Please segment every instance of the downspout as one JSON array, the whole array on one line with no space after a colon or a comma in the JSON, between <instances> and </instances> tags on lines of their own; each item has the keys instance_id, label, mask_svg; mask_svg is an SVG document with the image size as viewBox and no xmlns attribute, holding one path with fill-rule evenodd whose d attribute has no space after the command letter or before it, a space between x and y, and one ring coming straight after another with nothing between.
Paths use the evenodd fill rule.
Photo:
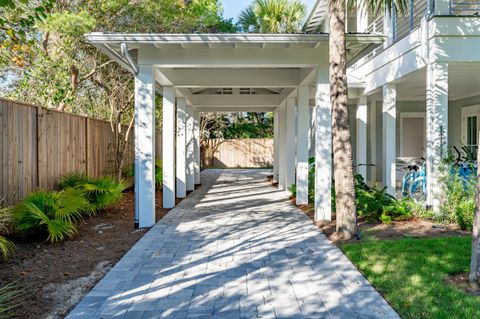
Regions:
<instances>
[{"instance_id":1,"label":"downspout","mask_svg":"<svg viewBox=\"0 0 480 319\"><path fill-rule=\"evenodd\" d=\"M138 68L135 64L128 50L128 47L126 43L122 41L121 46L121 54L127 61L129 65L132 69L135 75L138 75Z\"/></svg>"}]
</instances>

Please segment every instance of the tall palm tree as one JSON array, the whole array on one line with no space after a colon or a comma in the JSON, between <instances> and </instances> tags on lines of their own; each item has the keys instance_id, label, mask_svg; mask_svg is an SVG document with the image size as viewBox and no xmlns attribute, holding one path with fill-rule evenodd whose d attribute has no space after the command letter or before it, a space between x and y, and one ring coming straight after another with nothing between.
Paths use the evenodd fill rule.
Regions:
<instances>
[{"instance_id":1,"label":"tall palm tree","mask_svg":"<svg viewBox=\"0 0 480 319\"><path fill-rule=\"evenodd\" d=\"M303 19L306 13L306 7L300 0L254 0L253 3L240 13L238 20L242 30L246 32L277 33L293 33L299 30Z\"/></svg>"},{"instance_id":2,"label":"tall palm tree","mask_svg":"<svg viewBox=\"0 0 480 319\"><path fill-rule=\"evenodd\" d=\"M330 29L329 42L330 95L332 111L332 122L334 170L334 174L336 197L336 232L338 236L348 240L357 234L357 219L355 199L355 183L353 171L353 161L349 122L347 83L346 69L347 71L345 24L347 5L347 0L329 0L329 25ZM408 5L408 0L356 0L348 2L348 6L356 7L373 12L384 10L390 12L392 8L399 12L405 12Z\"/></svg>"}]
</instances>

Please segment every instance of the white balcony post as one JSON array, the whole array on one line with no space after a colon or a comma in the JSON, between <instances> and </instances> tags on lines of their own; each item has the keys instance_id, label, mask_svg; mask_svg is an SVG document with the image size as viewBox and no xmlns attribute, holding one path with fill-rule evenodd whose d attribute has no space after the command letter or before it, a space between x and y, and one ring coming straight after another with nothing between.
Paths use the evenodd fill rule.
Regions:
<instances>
[{"instance_id":1,"label":"white balcony post","mask_svg":"<svg viewBox=\"0 0 480 319\"><path fill-rule=\"evenodd\" d=\"M176 130L177 128L176 143L176 196L180 198L186 198L186 100L183 98L177 98L176 117L177 121Z\"/></svg>"},{"instance_id":2,"label":"white balcony post","mask_svg":"<svg viewBox=\"0 0 480 319\"><path fill-rule=\"evenodd\" d=\"M273 179L278 182L279 174L279 114L278 110L275 110L274 113L273 125L274 127L274 137L273 141L274 151L273 175Z\"/></svg>"},{"instance_id":3,"label":"white balcony post","mask_svg":"<svg viewBox=\"0 0 480 319\"><path fill-rule=\"evenodd\" d=\"M370 168L370 181L373 185L377 180L377 165L377 145L376 140L377 136L376 121L377 108L376 103L376 99L374 95L373 95L370 101L369 121L370 131L370 149L369 164L374 164Z\"/></svg>"},{"instance_id":4,"label":"white balcony post","mask_svg":"<svg viewBox=\"0 0 480 319\"><path fill-rule=\"evenodd\" d=\"M356 157L357 173L361 174L366 181L367 177L367 119L367 96L359 96L357 103L356 116Z\"/></svg>"},{"instance_id":5,"label":"white balcony post","mask_svg":"<svg viewBox=\"0 0 480 319\"><path fill-rule=\"evenodd\" d=\"M135 225L142 228L152 226L155 222L155 179L154 175L155 147L155 80L152 65L138 65L138 73L135 78L135 128L134 132L135 136Z\"/></svg>"},{"instance_id":6,"label":"white balcony post","mask_svg":"<svg viewBox=\"0 0 480 319\"><path fill-rule=\"evenodd\" d=\"M439 186L438 171L442 157L446 156L448 144L448 97L449 93L448 88L448 62L435 62L427 66L427 103L426 107L427 123L427 151L426 149L427 161L426 165L427 173L427 204L436 211L440 210L438 196L441 190Z\"/></svg>"},{"instance_id":7,"label":"white balcony post","mask_svg":"<svg viewBox=\"0 0 480 319\"><path fill-rule=\"evenodd\" d=\"M389 10L385 10L384 19L383 24L384 34L387 38L387 39L384 43L384 49L394 43L394 23L395 19L393 15L392 16L393 10L387 11Z\"/></svg>"},{"instance_id":8,"label":"white balcony post","mask_svg":"<svg viewBox=\"0 0 480 319\"><path fill-rule=\"evenodd\" d=\"M300 86L298 90L297 125L297 140L296 147L297 159L296 182L297 191L296 194L296 205L304 204L308 204L308 172L309 168L308 164L309 150L309 132L310 120L309 116L310 111L309 106L309 86Z\"/></svg>"},{"instance_id":9,"label":"white balcony post","mask_svg":"<svg viewBox=\"0 0 480 319\"><path fill-rule=\"evenodd\" d=\"M357 7L357 32L362 33L366 32L368 27L368 18L369 18L368 14L368 10L366 10L365 6L361 4L358 4Z\"/></svg>"},{"instance_id":10,"label":"white balcony post","mask_svg":"<svg viewBox=\"0 0 480 319\"><path fill-rule=\"evenodd\" d=\"M384 168L383 181L388 193L395 196L396 190L396 84L387 84L383 86L383 105L382 109L383 115L383 154L384 160L383 159Z\"/></svg>"},{"instance_id":11,"label":"white balcony post","mask_svg":"<svg viewBox=\"0 0 480 319\"><path fill-rule=\"evenodd\" d=\"M175 101L174 88L170 86L163 87L163 123L162 146L162 155L163 159L162 163L163 171L163 208L173 208L175 205Z\"/></svg>"},{"instance_id":12,"label":"white balcony post","mask_svg":"<svg viewBox=\"0 0 480 319\"><path fill-rule=\"evenodd\" d=\"M186 118L186 191L190 191L194 190L194 130L194 116L192 107L187 107Z\"/></svg>"},{"instance_id":13,"label":"white balcony post","mask_svg":"<svg viewBox=\"0 0 480 319\"><path fill-rule=\"evenodd\" d=\"M200 177L200 165L201 161L200 146L200 112L198 111L194 111L194 181L195 185L200 185L201 182Z\"/></svg>"},{"instance_id":14,"label":"white balcony post","mask_svg":"<svg viewBox=\"0 0 480 319\"><path fill-rule=\"evenodd\" d=\"M286 149L286 103L282 102L278 107L279 127L279 169L278 188L282 190L286 190L286 170L287 172L286 157L287 152Z\"/></svg>"},{"instance_id":15,"label":"white balcony post","mask_svg":"<svg viewBox=\"0 0 480 319\"><path fill-rule=\"evenodd\" d=\"M324 74L317 70L316 99L316 118L315 125L316 129L315 144L315 209L314 218L316 222L322 220L331 221L331 193L332 171L332 121L331 106L329 96L329 87L327 70Z\"/></svg>"},{"instance_id":16,"label":"white balcony post","mask_svg":"<svg viewBox=\"0 0 480 319\"><path fill-rule=\"evenodd\" d=\"M286 156L286 187L287 193L289 187L295 184L295 171L296 143L295 120L296 98L292 97L288 97L286 103L286 149L287 147Z\"/></svg>"}]
</instances>

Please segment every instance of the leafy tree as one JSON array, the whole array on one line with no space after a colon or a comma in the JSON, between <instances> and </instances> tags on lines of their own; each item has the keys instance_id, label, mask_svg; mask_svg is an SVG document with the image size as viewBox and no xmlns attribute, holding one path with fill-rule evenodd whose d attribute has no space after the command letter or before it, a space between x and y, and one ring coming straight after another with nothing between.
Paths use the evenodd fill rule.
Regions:
<instances>
[{"instance_id":1,"label":"leafy tree","mask_svg":"<svg viewBox=\"0 0 480 319\"><path fill-rule=\"evenodd\" d=\"M341 237L349 239L357 234L357 217L355 201L355 183L353 169L352 149L350 133L348 105L347 80L346 69L347 69L345 25L347 1L343 0L329 0L329 20L330 32L329 36L330 96L332 111L333 154L334 164L334 175L336 194L336 232ZM397 12L404 12L407 7L407 0L363 0L359 1L348 2L349 5L364 8L371 12L377 12L381 10L395 8Z\"/></svg>"},{"instance_id":2,"label":"leafy tree","mask_svg":"<svg viewBox=\"0 0 480 319\"><path fill-rule=\"evenodd\" d=\"M0 75L11 81L9 87L0 87L4 96L46 107L92 117L109 120L115 137L113 148L115 167L118 177L122 174L127 142L133 126L134 86L133 76L85 41L83 34L91 31L136 33L147 32L167 33L230 32L236 28L231 21L222 19L222 9L219 0L144 0L140 1L126 0L80 0L76 1L58 0L46 9L36 8L32 2L23 0L21 7L7 5L1 8L6 17L29 16L17 13L20 7L26 13L41 11L41 15L27 24L8 18L8 24L22 26L13 28L22 31L29 44L29 56L25 55L21 64L14 64L8 59L1 59ZM2 56L7 56L7 47L1 47ZM161 108L161 99L157 99L159 108ZM46 0L40 2L51 3Z\"/></svg>"},{"instance_id":3,"label":"leafy tree","mask_svg":"<svg viewBox=\"0 0 480 319\"><path fill-rule=\"evenodd\" d=\"M251 5L241 12L238 19L241 29L246 32L265 33L292 33L296 32L300 29L302 21L306 13L306 7L300 0L255 0Z\"/></svg>"}]
</instances>

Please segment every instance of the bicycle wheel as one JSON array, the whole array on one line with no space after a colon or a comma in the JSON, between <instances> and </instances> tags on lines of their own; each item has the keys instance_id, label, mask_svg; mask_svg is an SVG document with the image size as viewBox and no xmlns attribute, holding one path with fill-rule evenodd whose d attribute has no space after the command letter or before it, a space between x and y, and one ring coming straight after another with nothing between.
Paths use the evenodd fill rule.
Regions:
<instances>
[{"instance_id":1,"label":"bicycle wheel","mask_svg":"<svg viewBox=\"0 0 480 319\"><path fill-rule=\"evenodd\" d=\"M402 196L403 198L407 198L410 196L409 191L411 184L415 178L413 173L411 172L409 172L404 175L402 183Z\"/></svg>"},{"instance_id":2,"label":"bicycle wheel","mask_svg":"<svg viewBox=\"0 0 480 319\"><path fill-rule=\"evenodd\" d=\"M424 176L420 176L415 179L410 185L409 192L411 198L417 203L421 203L425 201L426 197L426 193L424 189L425 187L426 180Z\"/></svg>"}]
</instances>

